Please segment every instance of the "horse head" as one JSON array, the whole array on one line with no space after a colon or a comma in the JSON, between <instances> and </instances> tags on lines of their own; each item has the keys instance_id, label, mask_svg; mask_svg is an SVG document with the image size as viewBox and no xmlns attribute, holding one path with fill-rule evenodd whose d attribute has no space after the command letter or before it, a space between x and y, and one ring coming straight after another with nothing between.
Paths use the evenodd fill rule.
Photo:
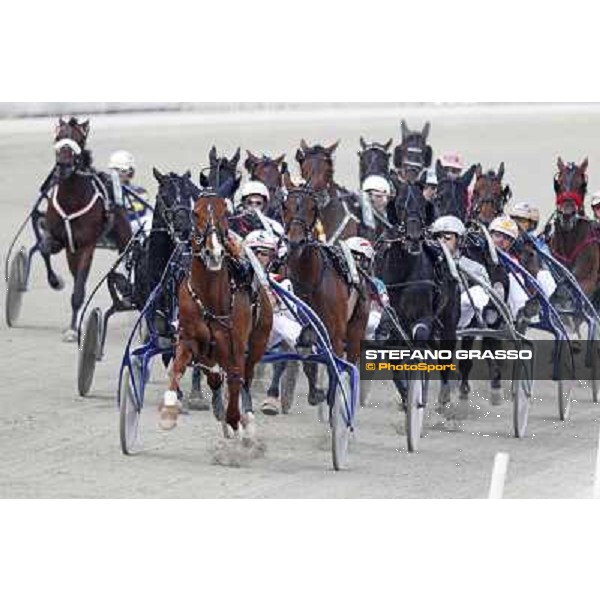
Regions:
<instances>
[{"instance_id":1,"label":"horse head","mask_svg":"<svg viewBox=\"0 0 600 600\"><path fill-rule=\"evenodd\" d=\"M288 173L284 174L284 184L287 190L287 196L282 208L283 223L290 248L294 248L313 241L317 236L315 229L319 218L319 212L318 193L308 184L294 185Z\"/></svg>"},{"instance_id":2,"label":"horse head","mask_svg":"<svg viewBox=\"0 0 600 600\"><path fill-rule=\"evenodd\" d=\"M225 197L226 190L222 187L215 189L209 188L202 190L194 205L194 233L192 237L192 252L194 257L199 259L209 271L217 272L222 269L226 250L229 245L228 240L229 231L228 229L227 208Z\"/></svg>"},{"instance_id":3,"label":"horse head","mask_svg":"<svg viewBox=\"0 0 600 600\"><path fill-rule=\"evenodd\" d=\"M492 169L484 172L480 164L476 165L475 175L476 176L469 217L479 221L484 224L489 225L493 219L503 213L505 205L509 201L512 194L509 185L503 185L503 178L505 170L503 161L499 167L497 172Z\"/></svg>"},{"instance_id":4,"label":"horse head","mask_svg":"<svg viewBox=\"0 0 600 600\"><path fill-rule=\"evenodd\" d=\"M217 189L227 181L234 181L232 196L237 190L241 182L241 175L238 170L238 165L241 155L241 151L239 147L230 159L225 156L219 156L214 145L209 152L209 167L201 171L200 176L200 184L202 188L209 188Z\"/></svg>"},{"instance_id":5,"label":"horse head","mask_svg":"<svg viewBox=\"0 0 600 600\"><path fill-rule=\"evenodd\" d=\"M89 153L85 148L86 143L90 127L89 120L79 122L75 116L66 121L60 118L56 129L54 141L54 147L56 155L56 165L58 169L59 178L62 180L67 179L73 175L78 168L89 166L91 160Z\"/></svg>"},{"instance_id":6,"label":"horse head","mask_svg":"<svg viewBox=\"0 0 600 600\"><path fill-rule=\"evenodd\" d=\"M422 130L410 130L407 126L405 121L401 121L401 143L394 150L394 165L403 179L412 183L415 182L423 170L431 166L433 153L431 147L427 142L430 131L430 123L426 122Z\"/></svg>"},{"instance_id":7,"label":"horse head","mask_svg":"<svg viewBox=\"0 0 600 600\"><path fill-rule=\"evenodd\" d=\"M328 147L317 145L309 147L305 140L301 140L300 148L296 154L296 159L301 169L301 173L304 180L309 183L313 190L318 192L324 190L333 184L334 170L333 156L339 144L339 141Z\"/></svg>"},{"instance_id":8,"label":"horse head","mask_svg":"<svg viewBox=\"0 0 600 600\"><path fill-rule=\"evenodd\" d=\"M436 174L438 181L438 185L437 194L435 202L438 216L452 215L458 217L461 221L465 220L468 202L468 189L475 174L477 166L473 165L458 178L453 178L448 176L439 159L436 163Z\"/></svg>"},{"instance_id":9,"label":"horse head","mask_svg":"<svg viewBox=\"0 0 600 600\"><path fill-rule=\"evenodd\" d=\"M554 188L556 195L556 202L558 213L558 220L564 229L572 229L580 216L584 215L584 199L587 192L587 188L588 180L587 175L588 161L587 157L579 166L575 162L564 163L560 156L557 161L557 165L558 171L555 176L554 181Z\"/></svg>"},{"instance_id":10,"label":"horse head","mask_svg":"<svg viewBox=\"0 0 600 600\"><path fill-rule=\"evenodd\" d=\"M153 174L159 185L157 196L157 206L164 217L165 223L173 238L180 241L190 240L193 228L191 209L196 199L200 193L200 189L192 182L190 170L182 175L174 173L163 174L157 169L153 167Z\"/></svg>"},{"instance_id":11,"label":"horse head","mask_svg":"<svg viewBox=\"0 0 600 600\"><path fill-rule=\"evenodd\" d=\"M378 175L389 178L390 170L390 162L391 156L390 149L393 142L391 138L387 143L383 144L375 142L369 143L365 142L364 138L360 136L360 142L361 148L358 152L359 160L359 171L360 183L362 184L366 178L372 175Z\"/></svg>"}]
</instances>

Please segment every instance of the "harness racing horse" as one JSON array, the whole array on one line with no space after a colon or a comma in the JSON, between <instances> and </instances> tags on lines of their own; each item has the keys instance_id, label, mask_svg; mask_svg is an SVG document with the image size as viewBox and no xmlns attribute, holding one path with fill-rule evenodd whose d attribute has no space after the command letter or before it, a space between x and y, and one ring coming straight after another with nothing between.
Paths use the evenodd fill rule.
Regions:
<instances>
[{"instance_id":1,"label":"harness racing horse","mask_svg":"<svg viewBox=\"0 0 600 600\"><path fill-rule=\"evenodd\" d=\"M586 295L590 298L598 287L600 268L600 252L599 241L592 223L584 214L584 200L587 189L587 172L588 162L587 158L578 166L572 162L565 164L560 156L557 161L558 171L554 180L554 187L557 207L553 220L554 230L549 238L548 243L553 256L572 272Z\"/></svg>"},{"instance_id":2,"label":"harness racing horse","mask_svg":"<svg viewBox=\"0 0 600 600\"><path fill-rule=\"evenodd\" d=\"M363 216L360 197L337 184L334 180L334 169L333 156L339 144L339 141L328 147L317 145L309 147L305 141L301 139L301 147L297 150L296 159L301 169L302 177L311 189L319 205L319 216L328 242L332 244L340 240L359 235L370 239L374 237L374 229L362 224Z\"/></svg>"},{"instance_id":3,"label":"harness racing horse","mask_svg":"<svg viewBox=\"0 0 600 600\"><path fill-rule=\"evenodd\" d=\"M116 245L119 253L123 252L133 234L124 208L109 206L109 192L92 166L91 154L85 147L89 131L89 121L81 122L74 118L65 121L61 118L56 130L55 141L56 161L53 176L50 181L48 189L49 198L47 211L43 223L38 223L43 232L41 250L46 267L49 284L55 289L62 288L60 280L51 267L50 256L65 249L68 266L74 280L71 302L72 313L70 325L63 335L63 341L72 342L77 340L77 318L85 298L85 289L96 246L104 232Z\"/></svg>"},{"instance_id":4,"label":"harness racing horse","mask_svg":"<svg viewBox=\"0 0 600 600\"><path fill-rule=\"evenodd\" d=\"M329 335L333 351L339 357L347 356L347 361L357 365L360 355L360 343L365 333L369 310L369 299L364 280L350 283L342 273L336 254L337 248L324 245L318 241L315 229L320 215L319 194L307 184L294 186L288 173L284 179L288 194L283 207L283 219L289 247L287 263L288 274L296 295L309 304L322 321ZM309 404L316 405L323 401L323 392L317 388L317 364L305 362L303 366L309 382ZM302 331L298 345L308 347L314 343L314 332L308 327ZM336 385L329 385L329 406L333 405Z\"/></svg>"},{"instance_id":5,"label":"harness racing horse","mask_svg":"<svg viewBox=\"0 0 600 600\"><path fill-rule=\"evenodd\" d=\"M281 221L281 205L283 201L285 193L283 187L283 175L287 170L287 165L285 162L285 154L273 159L263 154L261 158L257 157L249 151L247 151L247 158L244 165L252 180L260 181L266 186L269 191L270 196L265 212L266 216L275 220Z\"/></svg>"},{"instance_id":6,"label":"harness racing horse","mask_svg":"<svg viewBox=\"0 0 600 600\"><path fill-rule=\"evenodd\" d=\"M197 363L207 375L208 384L213 391L213 408L216 418L222 422L224 435L231 438L241 423L248 438L253 436L253 420L250 390L254 367L261 359L266 349L272 326L273 312L267 292L261 285L255 295L252 291L252 279L238 277L239 270L234 266L241 260L241 250L229 235L226 200L219 193L203 190L194 207L194 227L192 235L192 258L190 272L178 286L179 324L174 362L170 377L170 383L161 406L160 426L168 430L176 425L179 408L179 383L188 365ZM223 405L222 385L225 378L227 383L228 397L226 409ZM240 393L242 401L242 413L240 409Z\"/></svg>"},{"instance_id":7,"label":"harness racing horse","mask_svg":"<svg viewBox=\"0 0 600 600\"><path fill-rule=\"evenodd\" d=\"M382 248L378 253L375 268L377 277L384 281L390 298L390 304L396 313L402 329L415 344L435 344L436 339L442 339L441 349L451 349L456 336L456 327L458 320L457 283L451 278L440 246L425 239L425 206L420 187L415 183L403 182L394 204L395 214L394 221L398 225L392 230L388 230L381 241ZM445 405L449 400L448 374L444 372L443 383L440 394L439 403ZM408 381L404 378L394 380L404 404L407 399ZM401 341L400 332L387 324L392 339Z\"/></svg>"},{"instance_id":8,"label":"harness racing horse","mask_svg":"<svg viewBox=\"0 0 600 600\"><path fill-rule=\"evenodd\" d=\"M437 196L434 203L435 207L436 218L442 216L451 215L459 218L462 222L466 222L466 216L470 213L468 189L477 170L477 166L473 165L458 178L450 178L438 159L436 162L436 174L438 182Z\"/></svg>"},{"instance_id":9,"label":"harness racing horse","mask_svg":"<svg viewBox=\"0 0 600 600\"><path fill-rule=\"evenodd\" d=\"M360 140L361 149L358 151L359 161L359 179L362 189L362 184L369 176L374 175L381 176L387 179L390 177L390 165L391 155L390 150L393 140L391 139L385 144L381 144L376 142L366 143L364 139L361 135Z\"/></svg>"},{"instance_id":10,"label":"harness racing horse","mask_svg":"<svg viewBox=\"0 0 600 600\"><path fill-rule=\"evenodd\" d=\"M491 169L484 172L480 164L476 165L473 193L468 213L467 232L462 242L461 251L464 256L484 266L489 275L492 286L503 300L507 301L509 284L508 272L496 258L493 243L487 230L490 223L504 212L505 207L511 196L511 191L509 185L503 185L505 166L501 163L497 172ZM473 364L473 360L459 360L459 369L461 377L460 396L464 399L468 398L470 391L469 377ZM494 403L501 390L501 372L496 362L491 359L488 363ZM492 328L499 327L501 322L496 312L486 312L488 321L483 325ZM493 338L483 338L483 349L495 350L500 348L502 342ZM471 337L463 337L462 342L462 349L471 350L475 340Z\"/></svg>"},{"instance_id":11,"label":"harness racing horse","mask_svg":"<svg viewBox=\"0 0 600 600\"><path fill-rule=\"evenodd\" d=\"M241 154L240 148L237 149L233 156L229 159L224 156L220 158L214 145L209 152L209 168L201 170L200 177L200 184L202 188L208 188L217 189L227 181L232 181L232 188L227 197L232 199L239 187L241 182L241 175L238 170L238 165Z\"/></svg>"},{"instance_id":12,"label":"harness racing horse","mask_svg":"<svg viewBox=\"0 0 600 600\"><path fill-rule=\"evenodd\" d=\"M396 171L393 175L394 179L414 183L423 171L431 166L433 153L431 146L427 142L430 131L430 122L426 123L421 131L415 130L410 130L407 126L405 121L401 121L401 143L395 147L393 161Z\"/></svg>"}]
</instances>

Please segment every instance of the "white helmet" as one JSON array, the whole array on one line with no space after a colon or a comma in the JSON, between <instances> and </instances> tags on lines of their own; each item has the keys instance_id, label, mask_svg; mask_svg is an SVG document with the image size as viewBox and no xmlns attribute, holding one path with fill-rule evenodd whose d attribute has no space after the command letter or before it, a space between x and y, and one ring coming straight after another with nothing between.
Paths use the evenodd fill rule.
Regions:
<instances>
[{"instance_id":1,"label":"white helmet","mask_svg":"<svg viewBox=\"0 0 600 600\"><path fill-rule=\"evenodd\" d=\"M461 156L457 153L447 153L441 156L440 162L442 167L447 168L451 168L463 170L464 168L464 164Z\"/></svg>"},{"instance_id":2,"label":"white helmet","mask_svg":"<svg viewBox=\"0 0 600 600\"><path fill-rule=\"evenodd\" d=\"M115 169L121 171L127 171L136 167L135 162L134 156L129 152L125 150L119 150L112 153L109 159L108 168L111 169Z\"/></svg>"},{"instance_id":3,"label":"white helmet","mask_svg":"<svg viewBox=\"0 0 600 600\"><path fill-rule=\"evenodd\" d=\"M248 234L245 239L245 244L254 250L265 249L275 252L277 250L279 241L277 237L269 231L263 230L255 230Z\"/></svg>"},{"instance_id":4,"label":"white helmet","mask_svg":"<svg viewBox=\"0 0 600 600\"><path fill-rule=\"evenodd\" d=\"M384 177L376 175L371 175L366 178L362 185L362 191L367 192L374 191L391 195L391 189L389 181Z\"/></svg>"},{"instance_id":5,"label":"white helmet","mask_svg":"<svg viewBox=\"0 0 600 600\"><path fill-rule=\"evenodd\" d=\"M375 253L371 242L364 238L356 236L354 237L348 238L345 242L352 253L358 254L364 257L370 261L374 258Z\"/></svg>"},{"instance_id":6,"label":"white helmet","mask_svg":"<svg viewBox=\"0 0 600 600\"><path fill-rule=\"evenodd\" d=\"M260 181L253 180L245 183L241 190L241 195L242 199L252 195L258 195L263 197L268 202L270 195L268 190L266 186Z\"/></svg>"},{"instance_id":7,"label":"white helmet","mask_svg":"<svg viewBox=\"0 0 600 600\"><path fill-rule=\"evenodd\" d=\"M594 207L600 204L600 190L598 191L596 191L591 197L591 206Z\"/></svg>"},{"instance_id":8,"label":"white helmet","mask_svg":"<svg viewBox=\"0 0 600 600\"><path fill-rule=\"evenodd\" d=\"M529 202L524 201L522 202L518 202L510 206L508 210L508 215L512 218L518 218L527 219L532 221L538 223L540 219L540 213L538 208L533 204Z\"/></svg>"},{"instance_id":9,"label":"white helmet","mask_svg":"<svg viewBox=\"0 0 600 600\"><path fill-rule=\"evenodd\" d=\"M432 225L431 230L433 234L448 233L453 233L461 237L465 235L466 231L465 226L459 218L451 215L447 215L438 218Z\"/></svg>"},{"instance_id":10,"label":"white helmet","mask_svg":"<svg viewBox=\"0 0 600 600\"><path fill-rule=\"evenodd\" d=\"M493 220L489 227L489 232L497 232L505 235L515 240L519 237L519 229L516 223L509 216L503 215Z\"/></svg>"},{"instance_id":11,"label":"white helmet","mask_svg":"<svg viewBox=\"0 0 600 600\"><path fill-rule=\"evenodd\" d=\"M425 185L437 186L438 185L438 181L435 169L429 169L426 171L425 180Z\"/></svg>"}]
</instances>

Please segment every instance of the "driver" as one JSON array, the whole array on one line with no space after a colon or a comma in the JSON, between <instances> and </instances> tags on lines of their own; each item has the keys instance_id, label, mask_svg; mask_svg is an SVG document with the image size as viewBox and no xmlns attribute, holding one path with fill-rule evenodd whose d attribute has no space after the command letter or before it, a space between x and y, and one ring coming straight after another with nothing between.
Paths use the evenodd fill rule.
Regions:
<instances>
[{"instance_id":1,"label":"driver","mask_svg":"<svg viewBox=\"0 0 600 600\"><path fill-rule=\"evenodd\" d=\"M120 193L115 189L118 185L127 187L138 196L147 203L148 197L146 189L134 183L136 164L134 156L128 151L124 150L119 150L112 153L109 159L108 166L109 172L113 186L113 190L116 203L121 206L126 205L128 219L133 233L136 234L141 228L149 234L152 224L152 213L148 206L131 196L128 197L129 203L123 202L122 189Z\"/></svg>"},{"instance_id":2,"label":"driver","mask_svg":"<svg viewBox=\"0 0 600 600\"><path fill-rule=\"evenodd\" d=\"M535 236L535 232L538 227L540 219L540 212L538 207L533 203L525 201L520 201L509 206L507 213L514 221L518 226L521 231L529 233L537 248L550 255L550 251L543 237L539 237Z\"/></svg>"},{"instance_id":3,"label":"driver","mask_svg":"<svg viewBox=\"0 0 600 600\"><path fill-rule=\"evenodd\" d=\"M466 273L472 275L491 287L490 278L485 268L480 264L460 254L460 241L466 233L466 229L463 223L457 217L449 215L438 218L433 224L431 230L433 235L442 245L446 247L459 268ZM483 310L489 301L489 297L483 286L471 282L467 279L466 281L461 280L460 313L458 329L462 329L468 326L475 316L475 310L481 319Z\"/></svg>"},{"instance_id":4,"label":"driver","mask_svg":"<svg viewBox=\"0 0 600 600\"><path fill-rule=\"evenodd\" d=\"M253 180L245 183L241 190L241 203L236 213L243 218L248 217L241 226L243 235L247 235L252 229L269 229L277 236L281 238L285 234L282 225L278 222L264 215L270 196L270 195L267 187L260 181Z\"/></svg>"},{"instance_id":5,"label":"driver","mask_svg":"<svg viewBox=\"0 0 600 600\"><path fill-rule=\"evenodd\" d=\"M449 153L445 153L440 160L441 165L445 172L448 179L455 180L460 178L464 170L464 163L462 157L457 152L453 152Z\"/></svg>"},{"instance_id":6,"label":"driver","mask_svg":"<svg viewBox=\"0 0 600 600\"><path fill-rule=\"evenodd\" d=\"M389 203L391 195L391 187L389 182L385 177L377 175L369 175L364 181L362 185L362 191L367 194L373 208L381 216L385 216L388 203Z\"/></svg>"}]
</instances>

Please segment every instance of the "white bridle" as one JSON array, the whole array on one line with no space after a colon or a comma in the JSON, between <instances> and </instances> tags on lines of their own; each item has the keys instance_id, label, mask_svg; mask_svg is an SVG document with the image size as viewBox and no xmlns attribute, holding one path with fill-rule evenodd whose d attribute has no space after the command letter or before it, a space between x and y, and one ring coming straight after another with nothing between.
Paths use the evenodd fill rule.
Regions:
<instances>
[{"instance_id":1,"label":"white bridle","mask_svg":"<svg viewBox=\"0 0 600 600\"><path fill-rule=\"evenodd\" d=\"M55 143L54 148L57 152L66 147L70 148L75 155L80 155L82 151L81 147L73 139L65 138L60 140Z\"/></svg>"}]
</instances>

